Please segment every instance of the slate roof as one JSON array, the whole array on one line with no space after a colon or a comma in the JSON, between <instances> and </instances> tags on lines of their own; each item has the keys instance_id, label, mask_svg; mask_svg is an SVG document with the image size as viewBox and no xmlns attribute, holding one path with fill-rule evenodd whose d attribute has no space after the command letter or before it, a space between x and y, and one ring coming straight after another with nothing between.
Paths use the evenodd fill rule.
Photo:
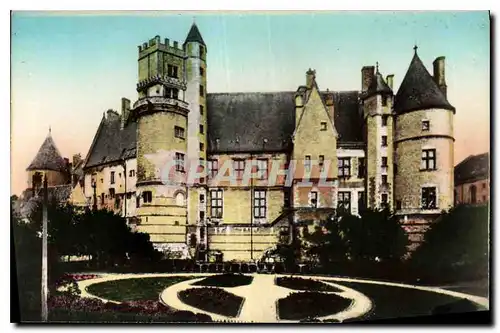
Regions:
<instances>
[{"instance_id":1,"label":"slate roof","mask_svg":"<svg viewBox=\"0 0 500 333\"><path fill-rule=\"evenodd\" d=\"M395 112L399 114L416 110L435 108L447 109L455 112L455 108L449 103L446 97L441 90L418 56L416 51L406 74L395 97L394 108Z\"/></svg>"},{"instance_id":2,"label":"slate roof","mask_svg":"<svg viewBox=\"0 0 500 333\"><path fill-rule=\"evenodd\" d=\"M290 148L292 134L295 128L295 111L294 92L252 92L250 93L215 93L207 95L208 151L213 153L234 152L269 151L283 151ZM267 143L263 142L267 138Z\"/></svg>"},{"instance_id":3,"label":"slate roof","mask_svg":"<svg viewBox=\"0 0 500 333\"><path fill-rule=\"evenodd\" d=\"M358 143L363 143L363 134L362 130L363 126L363 121L359 97L361 92L355 91L338 91L336 92L329 92L334 94L334 123L339 135L337 140L339 145Z\"/></svg>"},{"instance_id":4,"label":"slate roof","mask_svg":"<svg viewBox=\"0 0 500 333\"><path fill-rule=\"evenodd\" d=\"M371 83L363 97L366 98L375 94L381 93L382 94L388 94L392 95L393 93L392 89L388 86L383 77L381 73L377 71L374 80L373 79Z\"/></svg>"},{"instance_id":5,"label":"slate roof","mask_svg":"<svg viewBox=\"0 0 500 333\"><path fill-rule=\"evenodd\" d=\"M26 170L49 170L60 171L64 172L67 171L67 166L66 162L61 155L54 142L50 133L50 131L40 148L35 157L31 163Z\"/></svg>"},{"instance_id":6,"label":"slate roof","mask_svg":"<svg viewBox=\"0 0 500 333\"><path fill-rule=\"evenodd\" d=\"M194 23L193 23L188 34L184 43L184 45L189 42L197 42L205 46L207 46L206 45L196 24Z\"/></svg>"},{"instance_id":7,"label":"slate roof","mask_svg":"<svg viewBox=\"0 0 500 333\"><path fill-rule=\"evenodd\" d=\"M477 155L471 155L455 166L454 171L455 185L459 185L464 183L476 181L477 180L489 178L489 153L484 153Z\"/></svg>"},{"instance_id":8,"label":"slate roof","mask_svg":"<svg viewBox=\"0 0 500 333\"><path fill-rule=\"evenodd\" d=\"M113 111L107 111L107 117L103 117L100 124L85 163L85 168L121 161L123 159L134 158L136 155L136 135L137 123L133 122L129 122L125 128L121 130L121 115Z\"/></svg>"}]
</instances>

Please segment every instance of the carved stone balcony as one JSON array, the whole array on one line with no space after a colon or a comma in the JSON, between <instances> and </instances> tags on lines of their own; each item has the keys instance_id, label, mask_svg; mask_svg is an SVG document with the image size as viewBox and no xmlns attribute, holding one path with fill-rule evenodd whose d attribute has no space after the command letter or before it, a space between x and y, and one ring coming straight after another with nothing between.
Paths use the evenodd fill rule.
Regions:
<instances>
[{"instance_id":1,"label":"carved stone balcony","mask_svg":"<svg viewBox=\"0 0 500 333\"><path fill-rule=\"evenodd\" d=\"M133 106L134 109L137 109L145 105L151 104L156 105L166 105L175 107L179 107L184 109L188 109L188 103L180 100L159 96L150 96L152 97L148 97L142 98L136 101Z\"/></svg>"},{"instance_id":2,"label":"carved stone balcony","mask_svg":"<svg viewBox=\"0 0 500 333\"><path fill-rule=\"evenodd\" d=\"M179 88L179 89L184 90L186 89L186 85L184 81L178 78L172 77L165 75L154 75L156 76L149 77L145 79L138 82L137 85L137 91L141 90L153 85L158 84L162 84L168 86Z\"/></svg>"}]
</instances>

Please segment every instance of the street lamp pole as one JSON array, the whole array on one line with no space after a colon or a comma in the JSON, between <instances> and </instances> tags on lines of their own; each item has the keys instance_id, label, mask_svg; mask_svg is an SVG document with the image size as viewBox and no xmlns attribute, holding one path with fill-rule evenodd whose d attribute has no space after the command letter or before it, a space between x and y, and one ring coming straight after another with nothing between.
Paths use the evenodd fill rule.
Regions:
<instances>
[{"instance_id":1,"label":"street lamp pole","mask_svg":"<svg viewBox=\"0 0 500 333\"><path fill-rule=\"evenodd\" d=\"M47 258L48 254L47 248L47 244L48 212L47 214L48 196L47 177L45 174L43 184L43 193L42 232L42 265L41 288L41 320L45 323L48 319L47 298L48 294L48 262Z\"/></svg>"}]
</instances>

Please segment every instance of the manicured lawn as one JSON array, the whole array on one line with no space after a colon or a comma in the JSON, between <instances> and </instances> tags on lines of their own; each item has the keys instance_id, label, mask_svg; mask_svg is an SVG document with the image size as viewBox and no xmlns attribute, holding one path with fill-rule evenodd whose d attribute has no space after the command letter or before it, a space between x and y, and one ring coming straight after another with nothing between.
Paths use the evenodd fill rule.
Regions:
<instances>
[{"instance_id":1,"label":"manicured lawn","mask_svg":"<svg viewBox=\"0 0 500 333\"><path fill-rule=\"evenodd\" d=\"M179 292L179 298L185 303L189 305L205 311L230 317L237 317L244 300L242 297L237 296L219 288L204 288L195 288L184 290Z\"/></svg>"},{"instance_id":2,"label":"manicured lawn","mask_svg":"<svg viewBox=\"0 0 500 333\"><path fill-rule=\"evenodd\" d=\"M244 275L238 274L225 273L225 274L216 275L208 277L202 280L192 284L193 285L205 286L222 287L235 287L239 286L248 285L253 281L253 277Z\"/></svg>"},{"instance_id":3,"label":"manicured lawn","mask_svg":"<svg viewBox=\"0 0 500 333\"><path fill-rule=\"evenodd\" d=\"M278 313L280 319L296 320L300 320L312 317L321 317L337 313L346 309L351 305L351 300L339 296L335 294L330 294L315 292L301 292L297 293L293 293L287 297L278 301Z\"/></svg>"},{"instance_id":4,"label":"manicured lawn","mask_svg":"<svg viewBox=\"0 0 500 333\"><path fill-rule=\"evenodd\" d=\"M102 298L121 302L130 301L153 300L157 300L161 291L171 285L194 278L195 277L183 276L173 276L171 277L157 277L135 278L103 282L91 285L87 288L88 292L94 295Z\"/></svg>"},{"instance_id":5,"label":"manicured lawn","mask_svg":"<svg viewBox=\"0 0 500 333\"><path fill-rule=\"evenodd\" d=\"M425 316L446 312L451 313L467 312L476 310L480 310L479 306L467 300L462 300L451 296L425 291L413 289L353 282L340 282L338 283L354 289L364 294L371 299L373 303L373 307L368 313L361 317L349 320L350 321L385 319L402 317Z\"/></svg>"},{"instance_id":6,"label":"manicured lawn","mask_svg":"<svg viewBox=\"0 0 500 333\"><path fill-rule=\"evenodd\" d=\"M319 281L294 277L280 277L276 279L276 285L296 290L313 291L319 292L323 291L332 292L341 292L341 290L333 286L328 285Z\"/></svg>"}]
</instances>

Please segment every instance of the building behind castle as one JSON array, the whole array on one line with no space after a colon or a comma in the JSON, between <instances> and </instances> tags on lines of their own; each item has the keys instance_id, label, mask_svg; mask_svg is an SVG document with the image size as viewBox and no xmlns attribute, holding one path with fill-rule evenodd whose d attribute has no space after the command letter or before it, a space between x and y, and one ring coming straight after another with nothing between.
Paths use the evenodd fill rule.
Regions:
<instances>
[{"instance_id":1,"label":"building behind castle","mask_svg":"<svg viewBox=\"0 0 500 333\"><path fill-rule=\"evenodd\" d=\"M294 223L309 227L339 207L357 215L364 207L377 208L388 206L399 215L414 241L418 242L428 222L453 205L454 178L453 173L454 148L453 119L456 110L447 100L444 57L435 58L432 76L418 56L416 47L406 74L397 93L393 92L393 75L383 76L377 66L361 67L361 91L323 91L317 86L315 70L307 70L303 84L295 91L240 93L208 93L207 56L209 49L194 23L183 45L156 37L138 47L138 99L133 103L122 97L121 113L109 110L104 114L82 167L82 173L72 185L72 201L120 212L141 232L147 232L158 248L167 248L184 256L200 253L202 257L218 255L225 260L259 260ZM193 166L207 174L192 181L185 180ZM40 172L44 168L30 167L30 172ZM172 170L164 167L173 160ZM246 181L248 173L255 176ZM222 177L232 175L233 180Z\"/></svg>"}]
</instances>

